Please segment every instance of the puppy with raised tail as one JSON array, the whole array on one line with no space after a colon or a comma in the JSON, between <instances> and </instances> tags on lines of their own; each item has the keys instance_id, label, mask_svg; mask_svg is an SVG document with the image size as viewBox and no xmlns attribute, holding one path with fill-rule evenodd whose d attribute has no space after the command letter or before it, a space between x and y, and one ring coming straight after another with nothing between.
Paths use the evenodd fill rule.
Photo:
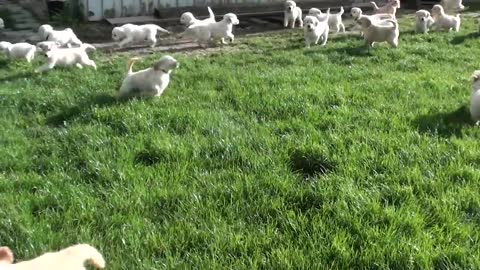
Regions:
<instances>
[{"instance_id":1,"label":"puppy with raised tail","mask_svg":"<svg viewBox=\"0 0 480 270\"><path fill-rule=\"evenodd\" d=\"M382 21L372 21L369 17L363 16L358 19L358 21L361 25L367 47L372 48L375 42L387 42L393 47L398 47L399 27L397 21L389 19Z\"/></svg>"},{"instance_id":2,"label":"puppy with raised tail","mask_svg":"<svg viewBox=\"0 0 480 270\"><path fill-rule=\"evenodd\" d=\"M118 94L119 99L120 98L136 96L145 97L150 97L159 96L162 94L169 84L171 71L175 69L179 66L178 61L169 55L163 57L150 68L135 72L132 70L134 62L138 60L138 58L132 58L129 62L127 68L128 71L127 76L124 80Z\"/></svg>"},{"instance_id":3,"label":"puppy with raised tail","mask_svg":"<svg viewBox=\"0 0 480 270\"><path fill-rule=\"evenodd\" d=\"M373 7L375 15L376 14L384 14L382 13L390 14L395 16L396 15L396 11L400 6L400 1L398 0L391 0L385 5L381 7L378 7L376 3L372 1L373 2L370 2Z\"/></svg>"},{"instance_id":4,"label":"puppy with raised tail","mask_svg":"<svg viewBox=\"0 0 480 270\"><path fill-rule=\"evenodd\" d=\"M445 10L450 11L461 11L465 9L465 7L462 3L462 0L441 0L440 4L443 6Z\"/></svg>"},{"instance_id":5,"label":"puppy with raised tail","mask_svg":"<svg viewBox=\"0 0 480 270\"><path fill-rule=\"evenodd\" d=\"M207 7L209 13L209 17L205 19L201 20L196 19L194 15L190 12L186 12L181 15L180 19L180 23L188 27L194 24L199 25L206 25L211 23L215 23L215 16L211 8L209 7Z\"/></svg>"},{"instance_id":6,"label":"puppy with raised tail","mask_svg":"<svg viewBox=\"0 0 480 270\"><path fill-rule=\"evenodd\" d=\"M457 32L459 31L461 22L460 13L455 16L450 15L446 14L442 6L437 4L433 6L432 11L432 15L434 22L432 26L434 29L439 30L444 30L451 31L452 29Z\"/></svg>"},{"instance_id":7,"label":"puppy with raised tail","mask_svg":"<svg viewBox=\"0 0 480 270\"><path fill-rule=\"evenodd\" d=\"M157 40L156 36L157 32L161 32L169 34L171 32L157 25L153 24L139 25L130 24L126 24L119 27L113 28L112 33L112 39L119 42L119 47L122 48L127 45L135 43L139 44L147 41L147 43L151 48L155 47Z\"/></svg>"},{"instance_id":8,"label":"puppy with raised tail","mask_svg":"<svg viewBox=\"0 0 480 270\"><path fill-rule=\"evenodd\" d=\"M19 43L13 44L9 42L0 42L0 51L8 56L9 58L13 59L24 58L29 64L35 57L35 56L39 50L37 47L28 43Z\"/></svg>"},{"instance_id":9,"label":"puppy with raised tail","mask_svg":"<svg viewBox=\"0 0 480 270\"><path fill-rule=\"evenodd\" d=\"M342 5L339 12L335 14L330 14L328 20L328 22L330 30L334 30L336 34L337 33L341 31L341 32L345 32L345 27L342 20L342 16L344 13L344 9ZM320 22L324 16L325 16L320 9L315 8L311 8L308 13L309 15L317 17L317 18Z\"/></svg>"},{"instance_id":10,"label":"puppy with raised tail","mask_svg":"<svg viewBox=\"0 0 480 270\"><path fill-rule=\"evenodd\" d=\"M106 264L103 257L97 249L87 244L78 244L56 252L46 253L38 257L31 260L19 262L14 264L14 256L9 247L0 247L0 269L5 270L86 270L85 263L87 262L99 269L104 269Z\"/></svg>"},{"instance_id":11,"label":"puppy with raised tail","mask_svg":"<svg viewBox=\"0 0 480 270\"><path fill-rule=\"evenodd\" d=\"M416 13L415 33L427 33L430 27L433 23L434 21L430 14L431 13L426 10L418 10Z\"/></svg>"},{"instance_id":12,"label":"puppy with raised tail","mask_svg":"<svg viewBox=\"0 0 480 270\"><path fill-rule=\"evenodd\" d=\"M192 39L196 41L201 47L207 47L207 46L211 40L220 40L222 44L226 44L225 39L229 38L232 44L234 42L233 27L234 25L238 25L239 21L236 15L232 13L226 13L220 22L210 23L206 25L200 24L194 24L187 28L184 33L180 34L182 38Z\"/></svg>"},{"instance_id":13,"label":"puppy with raised tail","mask_svg":"<svg viewBox=\"0 0 480 270\"><path fill-rule=\"evenodd\" d=\"M473 82L472 83L472 88L470 100L470 112L472 119L478 127L479 124L480 126L480 70L476 70L472 75Z\"/></svg>"},{"instance_id":14,"label":"puppy with raised tail","mask_svg":"<svg viewBox=\"0 0 480 270\"><path fill-rule=\"evenodd\" d=\"M293 27L294 29L296 21L300 22L299 23L299 27L301 28L303 27L302 12L301 8L297 6L295 2L291 0L289 0L285 2L284 18L284 27L288 27L290 23L292 29Z\"/></svg>"},{"instance_id":15,"label":"puppy with raised tail","mask_svg":"<svg viewBox=\"0 0 480 270\"><path fill-rule=\"evenodd\" d=\"M321 18L321 22L316 16L307 15L304 19L304 35L306 46L306 48L310 48L312 43L316 45L320 41L322 46L326 45L328 39L329 29L328 19L330 10L328 9L327 13L325 17Z\"/></svg>"},{"instance_id":16,"label":"puppy with raised tail","mask_svg":"<svg viewBox=\"0 0 480 270\"><path fill-rule=\"evenodd\" d=\"M36 72L44 72L52 69L56 66L65 66L65 67L74 65L81 69L82 69L84 65L93 67L96 71L97 67L94 61L90 59L87 53L87 50L96 50L94 46L84 43L80 47L70 48L55 48L47 52L46 55L48 59L47 63L36 70Z\"/></svg>"}]
</instances>

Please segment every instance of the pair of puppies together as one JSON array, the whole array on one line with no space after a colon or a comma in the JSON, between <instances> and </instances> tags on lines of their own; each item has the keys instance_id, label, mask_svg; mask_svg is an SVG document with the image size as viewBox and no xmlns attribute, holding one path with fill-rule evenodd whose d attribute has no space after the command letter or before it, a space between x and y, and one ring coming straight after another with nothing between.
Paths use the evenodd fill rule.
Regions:
<instances>
[{"instance_id":1,"label":"pair of puppies together","mask_svg":"<svg viewBox=\"0 0 480 270\"><path fill-rule=\"evenodd\" d=\"M376 13L372 15L365 15L361 9L357 7L351 8L351 14L354 20L361 28L361 33L363 36L367 47L370 48L377 42L385 42L389 43L393 47L398 47L399 30L399 26L394 14L390 13ZM394 7L395 9L399 6L396 2L399 0L394 0L389 2L390 7Z\"/></svg>"},{"instance_id":2,"label":"pair of puppies together","mask_svg":"<svg viewBox=\"0 0 480 270\"><path fill-rule=\"evenodd\" d=\"M79 244L64 249L57 252L52 252L44 254L31 260L14 263L14 256L12 251L7 247L0 247L0 269L5 270L67 270L71 269L82 270L86 270L85 263L88 262L97 268L104 269L106 264L103 257L99 251L93 247L87 244Z\"/></svg>"},{"instance_id":3,"label":"pair of puppies together","mask_svg":"<svg viewBox=\"0 0 480 270\"><path fill-rule=\"evenodd\" d=\"M306 17L312 16L317 18L319 22L327 22L330 29L335 29L336 33L340 32L345 32L345 27L342 20L342 16L344 12L343 6L341 7L339 12L335 14L331 14L330 12L326 12L329 14L324 14L320 9L316 8L311 8L307 16L302 20L302 12L301 8L297 6L295 1L289 0L285 2L284 19L284 27L289 27L294 28L297 21L298 21L300 28L304 27L305 20L309 21L313 19Z\"/></svg>"},{"instance_id":4,"label":"pair of puppies together","mask_svg":"<svg viewBox=\"0 0 480 270\"><path fill-rule=\"evenodd\" d=\"M461 22L460 14L456 14L456 16L446 14L444 9L442 5L434 5L432 9L432 14L426 10L420 10L416 12L416 16L415 31L418 33L427 33L430 28L437 30L445 30L449 31L453 30L457 32L459 31Z\"/></svg>"}]
</instances>

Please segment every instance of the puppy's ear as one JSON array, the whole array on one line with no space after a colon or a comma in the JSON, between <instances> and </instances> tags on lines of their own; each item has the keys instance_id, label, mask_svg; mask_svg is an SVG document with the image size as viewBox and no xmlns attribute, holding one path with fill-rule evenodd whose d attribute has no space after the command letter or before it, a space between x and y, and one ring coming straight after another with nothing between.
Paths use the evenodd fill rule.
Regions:
<instances>
[{"instance_id":1,"label":"puppy's ear","mask_svg":"<svg viewBox=\"0 0 480 270\"><path fill-rule=\"evenodd\" d=\"M12 264L14 260L14 256L12 251L7 247L0 247L0 262L3 262L8 264Z\"/></svg>"},{"instance_id":2,"label":"puppy's ear","mask_svg":"<svg viewBox=\"0 0 480 270\"><path fill-rule=\"evenodd\" d=\"M161 70L163 65L164 65L164 61L160 60L156 62L155 62L153 66L154 70L159 71L157 70Z\"/></svg>"}]
</instances>

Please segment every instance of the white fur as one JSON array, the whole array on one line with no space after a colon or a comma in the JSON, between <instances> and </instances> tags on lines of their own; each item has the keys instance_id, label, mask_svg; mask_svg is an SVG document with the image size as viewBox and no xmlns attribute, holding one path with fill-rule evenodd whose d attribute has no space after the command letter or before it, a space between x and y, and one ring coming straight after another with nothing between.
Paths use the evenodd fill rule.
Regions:
<instances>
[{"instance_id":1,"label":"white fur","mask_svg":"<svg viewBox=\"0 0 480 270\"><path fill-rule=\"evenodd\" d=\"M187 28L185 32L182 35L182 37L187 38L191 38L198 42L200 46L205 47L211 39L217 40L220 39L222 43L226 45L225 38L229 38L232 43L234 42L234 36L232 32L233 28L233 25L238 25L239 21L236 15L232 13L226 13L220 22L211 23L206 25L200 24L194 24Z\"/></svg>"},{"instance_id":2,"label":"white fur","mask_svg":"<svg viewBox=\"0 0 480 270\"><path fill-rule=\"evenodd\" d=\"M78 46L82 45L82 41L79 40L71 28L67 28L63 30L58 30L48 29L44 32L47 41L54 41L60 43L62 47L72 47L72 45L77 46Z\"/></svg>"},{"instance_id":3,"label":"white fur","mask_svg":"<svg viewBox=\"0 0 480 270\"><path fill-rule=\"evenodd\" d=\"M3 29L5 27L4 22L2 18L0 18L0 29Z\"/></svg>"},{"instance_id":4,"label":"white fur","mask_svg":"<svg viewBox=\"0 0 480 270\"><path fill-rule=\"evenodd\" d=\"M38 34L41 38L42 40L46 40L47 38L47 32L48 32L52 30L53 30L53 28L52 26L48 24L43 24L45 25L41 25L38 30Z\"/></svg>"},{"instance_id":5,"label":"white fur","mask_svg":"<svg viewBox=\"0 0 480 270\"><path fill-rule=\"evenodd\" d=\"M458 14L455 16L449 15L445 13L443 7L440 5L434 5L432 9L432 16L434 20L433 26L431 26L437 30L447 30L449 31L453 29L454 31L458 32L460 28L461 21L460 14Z\"/></svg>"},{"instance_id":6,"label":"white fur","mask_svg":"<svg viewBox=\"0 0 480 270\"><path fill-rule=\"evenodd\" d=\"M362 27L366 44L368 48L373 47L375 42L387 42L393 47L398 47L399 30L398 23L394 20L384 20L385 23L380 22L375 20L373 22L369 17L363 16L357 19Z\"/></svg>"},{"instance_id":7,"label":"white fur","mask_svg":"<svg viewBox=\"0 0 480 270\"><path fill-rule=\"evenodd\" d=\"M55 48L59 48L62 47L60 43L55 41L43 41L36 44L37 48L44 52L47 52Z\"/></svg>"},{"instance_id":8,"label":"white fur","mask_svg":"<svg viewBox=\"0 0 480 270\"><path fill-rule=\"evenodd\" d=\"M328 9L326 16L320 20L315 16L309 15L304 18L304 35L306 46L309 49L312 43L316 45L320 41L322 46L326 45L328 39L329 29L328 19L329 15L329 11Z\"/></svg>"},{"instance_id":9,"label":"white fur","mask_svg":"<svg viewBox=\"0 0 480 270\"><path fill-rule=\"evenodd\" d=\"M167 55L162 57L153 67L135 72L132 71L133 63L139 59L134 58L129 61L127 69L128 71L127 75L123 82L118 94L119 97L127 97L135 95L145 97L160 96L168 86L170 79L170 74L172 70L178 67L178 62L172 57ZM135 91L139 91L139 93L135 93Z\"/></svg>"},{"instance_id":10,"label":"white fur","mask_svg":"<svg viewBox=\"0 0 480 270\"><path fill-rule=\"evenodd\" d=\"M430 12L426 10L418 10L415 15L416 15L415 32L420 33L427 33L430 27L433 23L434 21L430 14Z\"/></svg>"},{"instance_id":11,"label":"white fur","mask_svg":"<svg viewBox=\"0 0 480 270\"><path fill-rule=\"evenodd\" d=\"M96 70L97 68L95 62L90 59L87 53L87 50L95 50L95 47L89 44L84 43L80 47L70 48L54 48L45 54L47 55L48 61L46 64L37 69L37 72L44 72L52 69L56 66L67 66L65 67L76 65L79 69L83 68L83 65L92 67Z\"/></svg>"},{"instance_id":12,"label":"white fur","mask_svg":"<svg viewBox=\"0 0 480 270\"><path fill-rule=\"evenodd\" d=\"M450 11L460 11L465 9L464 5L462 4L462 0L441 0L441 4L444 8L445 10Z\"/></svg>"},{"instance_id":13,"label":"white fur","mask_svg":"<svg viewBox=\"0 0 480 270\"><path fill-rule=\"evenodd\" d=\"M475 123L476 125L480 125L480 70L476 70L472 75L472 79L473 79L471 95L470 100L470 112L472 119Z\"/></svg>"},{"instance_id":14,"label":"white fur","mask_svg":"<svg viewBox=\"0 0 480 270\"><path fill-rule=\"evenodd\" d=\"M376 21L380 24L382 20L396 20L395 16L391 14L382 13L370 15L364 15L362 9L357 7L353 7L351 10L351 15L356 23L355 22L354 29L352 30L356 30L360 31L360 35L363 36L362 27L358 24L359 20L361 17L365 17L369 18L372 22Z\"/></svg>"},{"instance_id":15,"label":"white fur","mask_svg":"<svg viewBox=\"0 0 480 270\"><path fill-rule=\"evenodd\" d=\"M376 3L372 1L371 4L372 5L374 10L374 14L384 14L382 13L390 14L395 16L397 8L399 8L400 4L399 5L400 1L398 0L392 0L388 2L388 3L381 7L378 7Z\"/></svg>"},{"instance_id":16,"label":"white fur","mask_svg":"<svg viewBox=\"0 0 480 270\"><path fill-rule=\"evenodd\" d=\"M209 17L205 19L201 20L196 19L192 13L190 12L186 12L181 15L180 20L181 24L188 26L186 27L193 25L193 24L200 25L198 24L205 25L212 23L215 23L215 16L213 12L210 7L207 7L209 13Z\"/></svg>"},{"instance_id":17,"label":"white fur","mask_svg":"<svg viewBox=\"0 0 480 270\"><path fill-rule=\"evenodd\" d=\"M26 43L18 43L14 44L7 42L0 42L0 51L8 56L8 57L12 59L19 58L24 58L29 63L33 60L37 52L37 47L33 45Z\"/></svg>"},{"instance_id":18,"label":"white fur","mask_svg":"<svg viewBox=\"0 0 480 270\"><path fill-rule=\"evenodd\" d=\"M112 39L116 41L120 41L119 46L122 48L128 44L137 43L137 44L146 42L152 47L155 47L157 40L156 36L158 32L170 33L169 31L157 25L153 24L138 25L130 24L126 24L119 27L115 27L112 31Z\"/></svg>"},{"instance_id":19,"label":"white fur","mask_svg":"<svg viewBox=\"0 0 480 270\"><path fill-rule=\"evenodd\" d=\"M288 27L289 23L291 25L291 29L295 27L295 22L298 21L299 23L299 27L301 28L303 27L302 14L302 10L298 7L297 6L295 2L291 0L289 0L285 2L284 18L284 27Z\"/></svg>"},{"instance_id":20,"label":"white fur","mask_svg":"<svg viewBox=\"0 0 480 270\"><path fill-rule=\"evenodd\" d=\"M339 12L335 14L330 14L328 18L328 20L329 28L337 33L341 31L341 32L345 32L345 27L342 20L342 16L344 12L344 10L343 6L342 6ZM315 8L311 8L308 13L309 15L314 16L320 21L321 21L324 16L325 16L320 9Z\"/></svg>"}]
</instances>

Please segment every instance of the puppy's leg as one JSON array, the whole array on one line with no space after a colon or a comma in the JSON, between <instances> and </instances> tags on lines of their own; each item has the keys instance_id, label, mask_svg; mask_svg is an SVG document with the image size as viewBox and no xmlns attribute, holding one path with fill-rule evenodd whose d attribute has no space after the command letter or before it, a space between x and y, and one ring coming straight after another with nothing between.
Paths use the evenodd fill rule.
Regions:
<instances>
[{"instance_id":1,"label":"puppy's leg","mask_svg":"<svg viewBox=\"0 0 480 270\"><path fill-rule=\"evenodd\" d=\"M321 36L323 36L323 40L321 45L322 47L325 46L328 40L329 31L328 33L328 31L324 31L326 32Z\"/></svg>"},{"instance_id":2,"label":"puppy's leg","mask_svg":"<svg viewBox=\"0 0 480 270\"><path fill-rule=\"evenodd\" d=\"M291 26L292 30L295 26L296 19L297 18L293 17L292 21L291 24L292 22Z\"/></svg>"},{"instance_id":3,"label":"puppy's leg","mask_svg":"<svg viewBox=\"0 0 480 270\"><path fill-rule=\"evenodd\" d=\"M147 39L149 42L150 47L153 48L156 46L157 40L155 34L156 33L150 33L148 37L147 38Z\"/></svg>"},{"instance_id":4,"label":"puppy's leg","mask_svg":"<svg viewBox=\"0 0 480 270\"><path fill-rule=\"evenodd\" d=\"M129 37L128 37L124 39L119 43L119 47L122 48L126 45L132 42L133 40L133 38Z\"/></svg>"},{"instance_id":5,"label":"puppy's leg","mask_svg":"<svg viewBox=\"0 0 480 270\"><path fill-rule=\"evenodd\" d=\"M49 62L45 64L36 70L34 71L38 73L47 71L53 69L55 67L57 59L53 58L49 58L48 61Z\"/></svg>"},{"instance_id":6,"label":"puppy's leg","mask_svg":"<svg viewBox=\"0 0 480 270\"><path fill-rule=\"evenodd\" d=\"M88 54L87 56L86 54L82 56L80 60L80 64L83 65L90 66L94 68L96 71L97 67L94 61L90 60L88 56Z\"/></svg>"},{"instance_id":7,"label":"puppy's leg","mask_svg":"<svg viewBox=\"0 0 480 270\"><path fill-rule=\"evenodd\" d=\"M285 13L284 18L284 26L285 28L289 26L288 25L289 21L287 16Z\"/></svg>"},{"instance_id":8,"label":"puppy's leg","mask_svg":"<svg viewBox=\"0 0 480 270\"><path fill-rule=\"evenodd\" d=\"M299 22L299 27L302 28L303 28L303 21L301 16L300 14L298 18Z\"/></svg>"},{"instance_id":9,"label":"puppy's leg","mask_svg":"<svg viewBox=\"0 0 480 270\"><path fill-rule=\"evenodd\" d=\"M388 42L392 47L397 48L398 46L398 37L394 37L393 39L388 41Z\"/></svg>"},{"instance_id":10,"label":"puppy's leg","mask_svg":"<svg viewBox=\"0 0 480 270\"><path fill-rule=\"evenodd\" d=\"M30 62L34 59L35 55L35 51L37 50L34 49L32 50L31 50L27 53L25 57L28 63L32 63Z\"/></svg>"},{"instance_id":11,"label":"puppy's leg","mask_svg":"<svg viewBox=\"0 0 480 270\"><path fill-rule=\"evenodd\" d=\"M77 63L76 66L77 68L82 69L83 69L83 66L79 63Z\"/></svg>"},{"instance_id":12,"label":"puppy's leg","mask_svg":"<svg viewBox=\"0 0 480 270\"><path fill-rule=\"evenodd\" d=\"M228 44L224 41L226 40L222 37L221 39L221 43L225 45L226 44Z\"/></svg>"},{"instance_id":13,"label":"puppy's leg","mask_svg":"<svg viewBox=\"0 0 480 270\"><path fill-rule=\"evenodd\" d=\"M343 23L341 23L339 24L340 30L342 33L345 33L345 27Z\"/></svg>"},{"instance_id":14,"label":"puppy's leg","mask_svg":"<svg viewBox=\"0 0 480 270\"><path fill-rule=\"evenodd\" d=\"M234 35L232 33L228 33L227 36L230 40L231 43L235 42L234 41Z\"/></svg>"}]
</instances>

